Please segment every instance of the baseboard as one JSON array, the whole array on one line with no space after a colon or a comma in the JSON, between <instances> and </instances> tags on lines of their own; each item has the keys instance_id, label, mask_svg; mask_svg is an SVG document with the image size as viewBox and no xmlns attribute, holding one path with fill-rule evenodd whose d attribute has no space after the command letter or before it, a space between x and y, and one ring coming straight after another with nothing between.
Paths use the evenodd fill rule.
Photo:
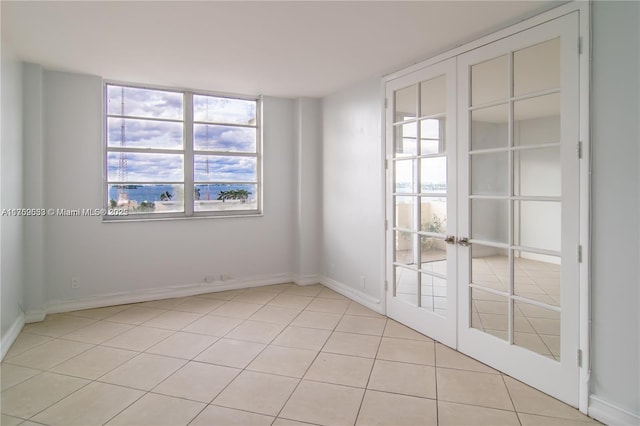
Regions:
<instances>
[{"instance_id":1,"label":"baseboard","mask_svg":"<svg viewBox=\"0 0 640 426\"><path fill-rule=\"evenodd\" d=\"M0 361L4 359L5 356L17 338L25 324L25 317L23 313L20 314L13 323L5 335L1 337L0 342Z\"/></svg>"},{"instance_id":2,"label":"baseboard","mask_svg":"<svg viewBox=\"0 0 640 426\"><path fill-rule=\"evenodd\" d=\"M323 276L320 279L320 283L333 290L354 301L363 305L376 312L384 315L385 313L384 305L381 300L373 297L336 280Z\"/></svg>"},{"instance_id":3,"label":"baseboard","mask_svg":"<svg viewBox=\"0 0 640 426\"><path fill-rule=\"evenodd\" d=\"M319 275L315 274L314 275L310 275L296 276L293 280L293 282L297 284L297 285L304 286L316 284L321 283L321 278Z\"/></svg>"},{"instance_id":4,"label":"baseboard","mask_svg":"<svg viewBox=\"0 0 640 426\"><path fill-rule=\"evenodd\" d=\"M47 314L53 314L118 305L144 302L169 298L185 297L208 293L293 282L302 286L320 283L376 312L384 314L384 305L381 300L368 295L345 284L324 276L317 275L299 276L285 273L266 276L259 276L233 280L219 281L212 283L205 283L149 289L126 292L121 292L67 300L52 300L46 303L44 310L28 311L25 319L26 323L42 321Z\"/></svg>"},{"instance_id":5,"label":"baseboard","mask_svg":"<svg viewBox=\"0 0 640 426\"><path fill-rule=\"evenodd\" d=\"M636 426L640 424L640 415L632 413L629 411L614 405L601 399L594 395L590 395L589 402L588 415L608 425L614 426L631 425Z\"/></svg>"},{"instance_id":6,"label":"baseboard","mask_svg":"<svg viewBox=\"0 0 640 426\"><path fill-rule=\"evenodd\" d=\"M294 277L290 274L277 274L268 276L261 276L206 283L140 290L136 291L115 293L68 300L52 300L46 303L46 307L43 313L50 314L59 313L110 306L143 302L170 298L185 297L208 293L285 283L292 282Z\"/></svg>"},{"instance_id":7,"label":"baseboard","mask_svg":"<svg viewBox=\"0 0 640 426\"><path fill-rule=\"evenodd\" d=\"M25 323L30 323L43 321L45 319L47 312L43 309L39 309L41 310L31 310L26 312L25 317Z\"/></svg>"}]
</instances>

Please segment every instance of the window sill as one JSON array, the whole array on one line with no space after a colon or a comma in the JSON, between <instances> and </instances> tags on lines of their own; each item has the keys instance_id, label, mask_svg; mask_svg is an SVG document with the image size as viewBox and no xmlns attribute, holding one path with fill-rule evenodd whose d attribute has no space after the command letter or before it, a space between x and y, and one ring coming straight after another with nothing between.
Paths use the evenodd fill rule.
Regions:
<instances>
[{"instance_id":1,"label":"window sill","mask_svg":"<svg viewBox=\"0 0 640 426\"><path fill-rule=\"evenodd\" d=\"M157 217L146 215L116 216L112 217L102 216L102 223L118 223L141 222L170 221L179 220L193 220L216 219L227 219L232 218L236 219L243 218L250 218L263 217L264 213L260 211L254 211L256 212L237 214L211 215L201 215L187 216L181 215L177 216L173 215L164 215L160 217Z\"/></svg>"}]
</instances>

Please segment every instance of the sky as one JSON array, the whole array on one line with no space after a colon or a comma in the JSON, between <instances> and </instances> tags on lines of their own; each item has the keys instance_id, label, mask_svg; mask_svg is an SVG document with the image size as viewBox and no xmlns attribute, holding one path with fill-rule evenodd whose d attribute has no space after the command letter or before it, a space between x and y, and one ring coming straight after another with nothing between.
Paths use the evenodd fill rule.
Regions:
<instances>
[{"instance_id":1,"label":"sky","mask_svg":"<svg viewBox=\"0 0 640 426\"><path fill-rule=\"evenodd\" d=\"M182 150L184 129L182 121L184 113L183 93L174 92L107 85L108 115L126 116L135 118L107 117L107 142L109 147L125 146L129 148L175 150ZM256 153L256 127L240 127L235 125L256 125L256 102L201 95L194 95L194 150L199 151L213 151L239 153ZM194 181L199 182L252 182L257 180L256 157L209 155L204 152L196 152L194 159ZM179 182L183 180L184 159L181 153L137 153L127 152L126 157L126 182ZM119 181L119 161L121 156L119 152L108 152L108 181Z\"/></svg>"}]
</instances>

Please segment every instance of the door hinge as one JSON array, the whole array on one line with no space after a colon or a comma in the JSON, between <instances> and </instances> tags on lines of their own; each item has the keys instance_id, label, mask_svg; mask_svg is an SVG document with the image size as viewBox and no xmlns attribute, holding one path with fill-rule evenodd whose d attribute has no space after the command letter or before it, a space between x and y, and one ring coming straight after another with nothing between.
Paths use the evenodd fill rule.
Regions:
<instances>
[{"instance_id":1,"label":"door hinge","mask_svg":"<svg viewBox=\"0 0 640 426\"><path fill-rule=\"evenodd\" d=\"M385 280L384 285L385 292L388 291L388 282L389 281Z\"/></svg>"},{"instance_id":2,"label":"door hinge","mask_svg":"<svg viewBox=\"0 0 640 426\"><path fill-rule=\"evenodd\" d=\"M582 367L582 351L583 350L579 349L577 351L577 363L578 367Z\"/></svg>"},{"instance_id":3,"label":"door hinge","mask_svg":"<svg viewBox=\"0 0 640 426\"><path fill-rule=\"evenodd\" d=\"M577 155L580 160L582 157L582 141L578 141L577 144L576 151L577 149Z\"/></svg>"},{"instance_id":4,"label":"door hinge","mask_svg":"<svg viewBox=\"0 0 640 426\"><path fill-rule=\"evenodd\" d=\"M582 246L580 245L578 245L577 252L577 258L579 263L583 262L582 261Z\"/></svg>"},{"instance_id":5,"label":"door hinge","mask_svg":"<svg viewBox=\"0 0 640 426\"><path fill-rule=\"evenodd\" d=\"M388 170L388 159L385 159L385 163L384 164L385 170Z\"/></svg>"},{"instance_id":6,"label":"door hinge","mask_svg":"<svg viewBox=\"0 0 640 426\"><path fill-rule=\"evenodd\" d=\"M388 100L386 97L384 100L384 107L385 109L388 108Z\"/></svg>"},{"instance_id":7,"label":"door hinge","mask_svg":"<svg viewBox=\"0 0 640 426\"><path fill-rule=\"evenodd\" d=\"M389 230L388 229L388 220L385 219L385 231Z\"/></svg>"}]
</instances>

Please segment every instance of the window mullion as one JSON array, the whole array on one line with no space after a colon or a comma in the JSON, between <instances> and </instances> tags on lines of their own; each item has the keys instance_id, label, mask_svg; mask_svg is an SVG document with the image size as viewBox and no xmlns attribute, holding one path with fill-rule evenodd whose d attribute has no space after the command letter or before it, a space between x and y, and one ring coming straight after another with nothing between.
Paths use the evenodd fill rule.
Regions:
<instances>
[{"instance_id":1,"label":"window mullion","mask_svg":"<svg viewBox=\"0 0 640 426\"><path fill-rule=\"evenodd\" d=\"M194 157L193 112L193 93L187 91L184 95L184 156L184 210L186 216L192 216L194 209Z\"/></svg>"}]
</instances>

